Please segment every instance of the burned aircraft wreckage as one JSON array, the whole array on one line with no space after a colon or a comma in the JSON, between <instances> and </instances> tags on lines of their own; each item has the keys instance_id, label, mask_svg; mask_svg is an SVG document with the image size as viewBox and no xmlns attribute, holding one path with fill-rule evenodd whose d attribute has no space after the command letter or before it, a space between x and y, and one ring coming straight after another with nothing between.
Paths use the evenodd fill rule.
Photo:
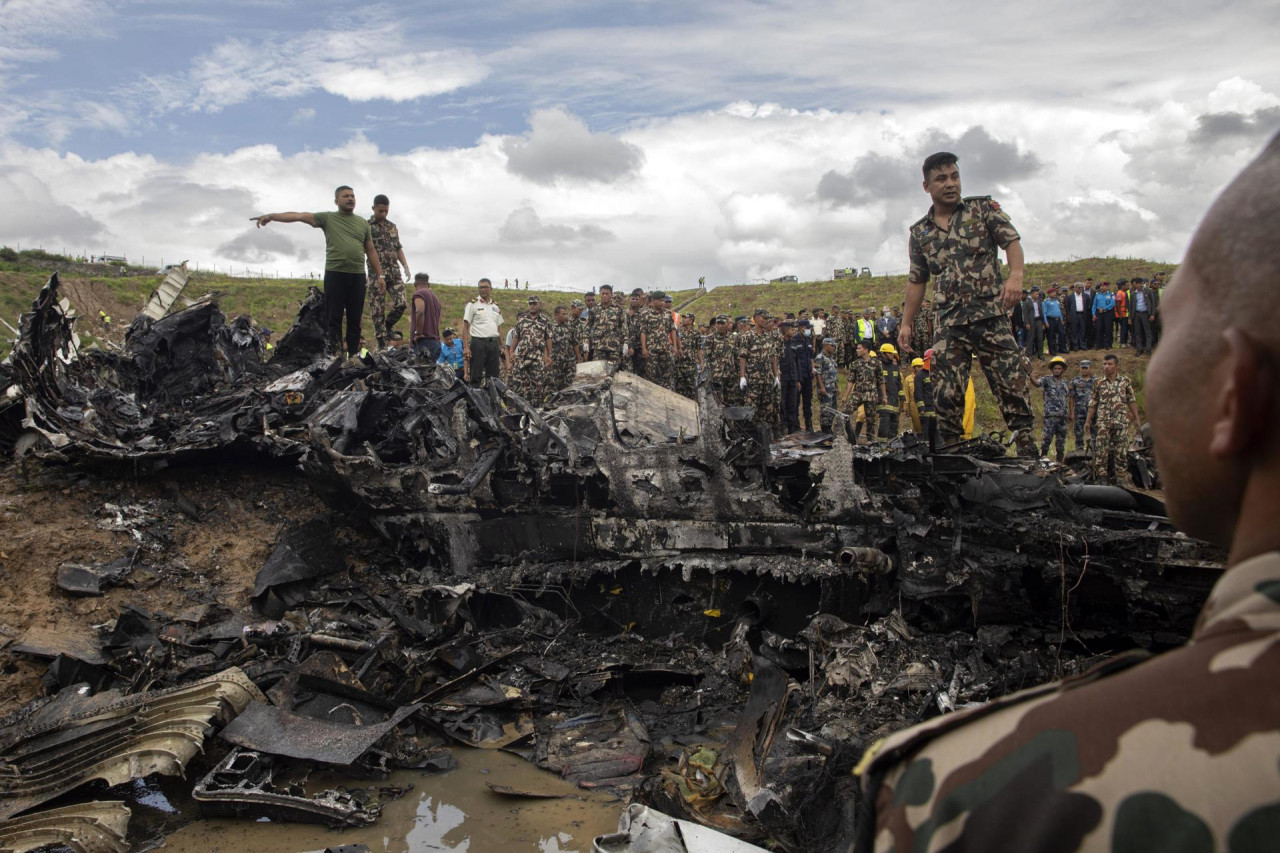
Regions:
<instances>
[{"instance_id":1,"label":"burned aircraft wreckage","mask_svg":"<svg viewBox=\"0 0 1280 853\"><path fill-rule=\"evenodd\" d=\"M841 849L851 835L856 794L849 772L866 742L894 728L1077 670L1110 653L1184 640L1220 568L1220 553L1171 529L1159 502L1141 493L1079 484L1071 469L1006 456L1000 443L982 438L932 457L913 437L855 447L842 434L771 441L752 426L749 409L721 407L703 384L695 402L597 362L581 365L574 383L535 408L497 381L477 389L399 349L347 362L323 357L322 297L314 287L269 361L248 317L228 322L212 301L130 327L123 352L81 351L55 275L20 322L20 337L0 376L0 451L127 477L239 457L296 467L340 515L376 530L386 542L386 564L359 574L347 568L320 520L286 533L258 577L250 612L207 603L194 614L123 613L77 656L49 649L51 699L39 700L0 728L0 818L20 814L70 788L41 781L41 762L64 762L84 779L119 780L118 764L147 751L145 742L99 736L100 728L141 729L146 715L226 724L192 795L212 811L359 826L377 818L377 802L340 791L309 798L287 777L300 763L339 767L364 777L398 766L446 769L449 744L506 748L585 786L624 790L633 802L785 850ZM98 567L73 566L67 577L110 580L146 554ZM199 709L163 697L202 688ZM191 752L149 772L181 772ZM91 768L80 747L97 743Z\"/></svg>"}]
</instances>

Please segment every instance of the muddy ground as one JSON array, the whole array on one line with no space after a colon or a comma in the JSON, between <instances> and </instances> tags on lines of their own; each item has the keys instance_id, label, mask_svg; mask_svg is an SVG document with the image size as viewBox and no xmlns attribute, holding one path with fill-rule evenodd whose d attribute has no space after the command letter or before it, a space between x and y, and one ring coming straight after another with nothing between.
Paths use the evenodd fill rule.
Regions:
<instances>
[{"instance_id":1,"label":"muddy ground","mask_svg":"<svg viewBox=\"0 0 1280 853\"><path fill-rule=\"evenodd\" d=\"M24 468L0 466L0 646L8 646L33 627L56 631L108 622L127 605L172 614L197 604L217 603L247 608L254 579L285 526L330 513L306 481L287 468L231 465L174 471L151 478L93 476L61 467L45 467L33 462ZM132 546L141 546L136 568L124 586L109 589L102 597L72 597L54 585L58 565L69 562L97 563L122 557ZM0 649L0 672L6 689L0 692L0 717L41 694L41 677L48 663L12 653ZM336 532L346 555L362 551L361 533L340 525Z\"/></svg>"}]
</instances>

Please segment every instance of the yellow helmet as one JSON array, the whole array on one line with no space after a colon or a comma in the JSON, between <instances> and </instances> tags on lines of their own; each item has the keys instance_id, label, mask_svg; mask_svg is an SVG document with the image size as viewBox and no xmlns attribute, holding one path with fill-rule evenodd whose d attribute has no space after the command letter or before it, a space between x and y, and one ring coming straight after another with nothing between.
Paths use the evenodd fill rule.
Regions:
<instances>
[{"instance_id":1,"label":"yellow helmet","mask_svg":"<svg viewBox=\"0 0 1280 853\"><path fill-rule=\"evenodd\" d=\"M1065 359L1060 356L1053 356L1049 361L1050 366L1057 364L1062 364L1065 368L1066 364Z\"/></svg>"},{"instance_id":2,"label":"yellow helmet","mask_svg":"<svg viewBox=\"0 0 1280 853\"><path fill-rule=\"evenodd\" d=\"M884 343L879 348L879 353L886 354L897 355L897 351L893 344L889 343Z\"/></svg>"},{"instance_id":3,"label":"yellow helmet","mask_svg":"<svg viewBox=\"0 0 1280 853\"><path fill-rule=\"evenodd\" d=\"M924 361L921 357L917 357L912 360L911 365L913 367L924 367Z\"/></svg>"}]
</instances>

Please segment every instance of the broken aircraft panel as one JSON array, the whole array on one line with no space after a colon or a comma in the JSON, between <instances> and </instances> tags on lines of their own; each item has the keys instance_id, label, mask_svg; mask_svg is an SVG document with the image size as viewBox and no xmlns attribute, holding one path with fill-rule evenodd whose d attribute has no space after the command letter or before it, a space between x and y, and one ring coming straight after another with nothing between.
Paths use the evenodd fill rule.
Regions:
<instances>
[{"instance_id":1,"label":"broken aircraft panel","mask_svg":"<svg viewBox=\"0 0 1280 853\"><path fill-rule=\"evenodd\" d=\"M0 821L0 853L32 853L39 850L69 850L73 853L127 853L132 848L125 840L131 813L124 803L95 801L37 812Z\"/></svg>"},{"instance_id":2,"label":"broken aircraft panel","mask_svg":"<svg viewBox=\"0 0 1280 853\"><path fill-rule=\"evenodd\" d=\"M180 776L188 760L200 750L210 724L234 718L252 699L266 699L242 671L232 667L206 679L185 686L125 696L110 692L89 696L81 689L69 687L22 719L0 730L0 817L10 817L97 778L114 785L155 773Z\"/></svg>"}]
</instances>

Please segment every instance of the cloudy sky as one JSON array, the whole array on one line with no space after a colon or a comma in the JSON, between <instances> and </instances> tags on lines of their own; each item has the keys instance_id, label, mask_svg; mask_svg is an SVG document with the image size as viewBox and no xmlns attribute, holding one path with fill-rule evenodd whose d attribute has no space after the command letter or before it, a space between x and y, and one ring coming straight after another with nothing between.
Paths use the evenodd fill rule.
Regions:
<instances>
[{"instance_id":1,"label":"cloudy sky","mask_svg":"<svg viewBox=\"0 0 1280 853\"><path fill-rule=\"evenodd\" d=\"M323 237L302 224L253 229L247 218L266 211L331 209L333 186L351 183L364 213L377 192L388 193L412 269L445 281L516 277L544 285L691 286L701 274L713 285L788 274L817 279L844 265L906 271L906 227L928 209L917 164L941 147L959 154L966 194L993 194L1014 217L1030 261L1114 254L1177 261L1206 203L1280 126L1280 5L1273 0L1128 2L969 3L951 7L875 2L576 2L351 4L284 0L0 0L0 243L274 271L304 273L323 266Z\"/></svg>"}]
</instances>

